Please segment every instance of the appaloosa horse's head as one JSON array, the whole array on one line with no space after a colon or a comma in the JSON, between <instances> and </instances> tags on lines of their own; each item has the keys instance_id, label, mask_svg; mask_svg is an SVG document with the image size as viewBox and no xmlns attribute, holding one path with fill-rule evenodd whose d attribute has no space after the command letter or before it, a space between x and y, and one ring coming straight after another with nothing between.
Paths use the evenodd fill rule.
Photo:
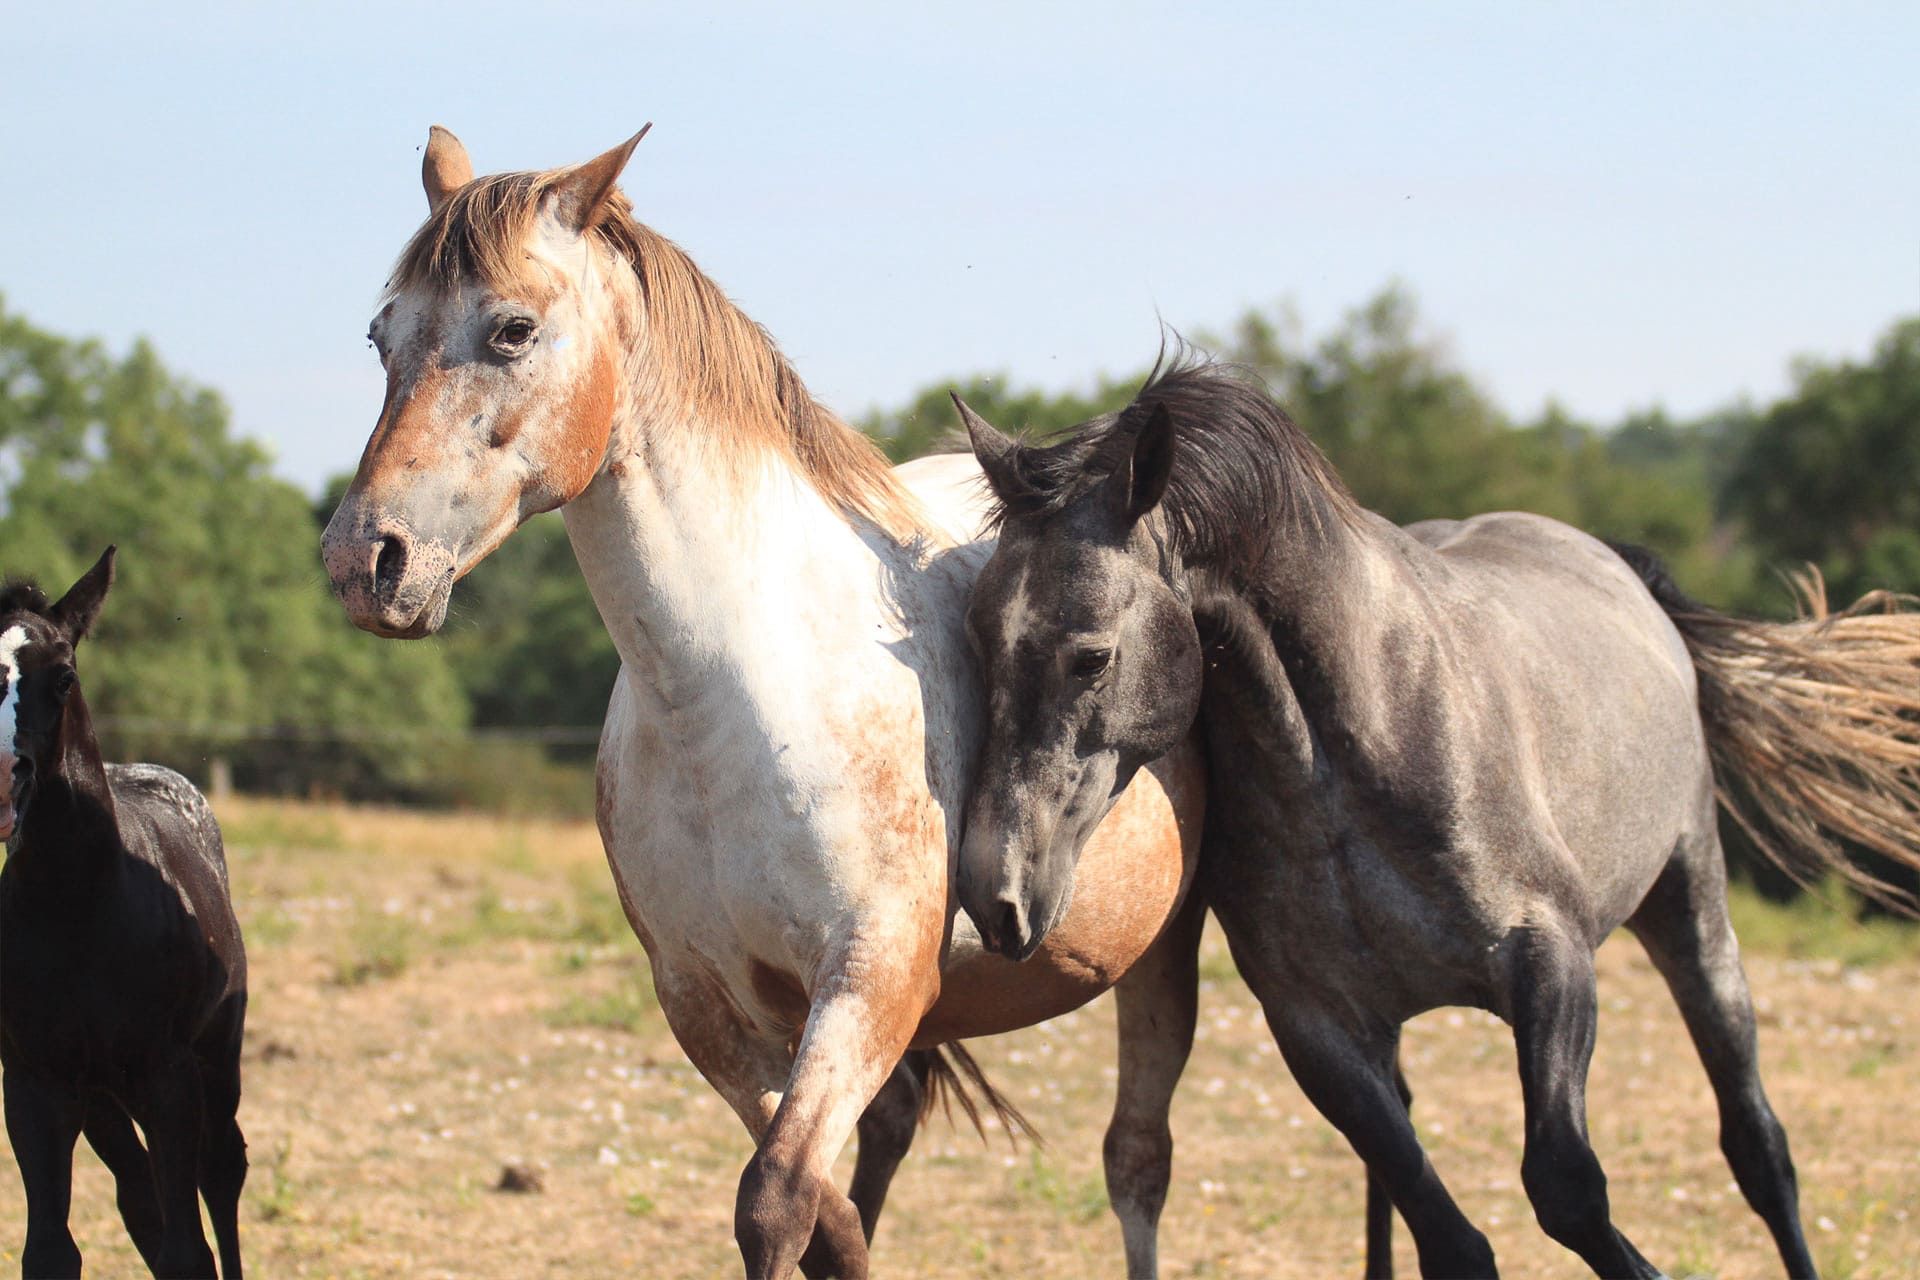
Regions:
<instances>
[{"instance_id":1,"label":"appaloosa horse's head","mask_svg":"<svg viewBox=\"0 0 1920 1280\"><path fill-rule=\"evenodd\" d=\"M368 334L387 372L386 400L355 477L324 533L323 554L333 586L355 624L381 635L410 638L431 634L443 623L452 586L526 519L572 500L604 465L618 401L626 387L618 295L633 292L634 272L621 234L631 223L615 184L641 133L582 166L475 178L464 147L449 131L434 127L422 169L431 214L404 250Z\"/></svg>"},{"instance_id":2,"label":"appaloosa horse's head","mask_svg":"<svg viewBox=\"0 0 1920 1280\"><path fill-rule=\"evenodd\" d=\"M1198 714L1201 681L1199 641L1190 608L1168 577L1164 544L1148 520L1165 489L1173 462L1174 434L1164 406L1120 422L1091 464L1095 478L1067 495L1042 496L1030 468L1046 464L1046 451L1021 448L956 399L977 457L1003 509L998 546L974 585L966 625L989 689L989 731L967 812L958 881L960 900L989 948L1017 960L1031 953L1067 912L1080 850L1138 769L1178 745Z\"/></svg>"},{"instance_id":3,"label":"appaloosa horse's head","mask_svg":"<svg viewBox=\"0 0 1920 1280\"><path fill-rule=\"evenodd\" d=\"M113 580L115 548L110 547L58 602L50 605L38 587L15 583L0 589L0 840L10 839L30 803L38 773L57 766L63 745L60 731L69 702L78 697L74 649L91 628Z\"/></svg>"}]
</instances>

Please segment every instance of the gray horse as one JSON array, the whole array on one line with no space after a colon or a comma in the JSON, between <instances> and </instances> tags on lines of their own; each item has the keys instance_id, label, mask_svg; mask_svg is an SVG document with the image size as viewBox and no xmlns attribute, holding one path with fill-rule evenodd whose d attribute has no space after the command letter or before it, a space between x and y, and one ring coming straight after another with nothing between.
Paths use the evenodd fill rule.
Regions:
<instances>
[{"instance_id":1,"label":"gray horse","mask_svg":"<svg viewBox=\"0 0 1920 1280\"><path fill-rule=\"evenodd\" d=\"M1212 771L1201 882L1300 1087L1349 1140L1409 1223L1425 1275L1493 1275L1492 1248L1454 1203L1421 1149L1393 1072L1402 1022L1441 1005L1487 1008L1515 1028L1525 1107L1524 1184L1542 1228L1602 1275L1659 1275L1612 1224L1604 1173L1587 1140L1584 1092L1597 1021L1593 952L1623 922L1639 937L1678 1001L1719 1102L1723 1153L1793 1276L1812 1275L1787 1143L1758 1079L1753 1010L1729 920L1715 802L1725 803L1770 854L1806 875L1838 870L1885 894L1898 891L1849 863L1848 842L1918 866L1916 617L1863 611L1781 625L1729 619L1686 600L1651 557L1535 515L1507 513L1400 528L1359 506L1299 429L1246 377L1187 358L1154 375L1131 406L1046 447L1018 445L957 403L1002 512L999 546L975 586L968 624L990 691L990 734L969 806L958 893L989 946L1014 959L1029 954L1067 909L1078 849L1132 773L1201 720Z\"/></svg>"}]
</instances>

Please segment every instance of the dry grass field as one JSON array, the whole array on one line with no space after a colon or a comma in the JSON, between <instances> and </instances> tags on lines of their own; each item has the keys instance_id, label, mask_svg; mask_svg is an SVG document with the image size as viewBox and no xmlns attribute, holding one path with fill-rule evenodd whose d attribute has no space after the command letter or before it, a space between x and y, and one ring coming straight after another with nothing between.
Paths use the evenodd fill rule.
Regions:
<instances>
[{"instance_id":1,"label":"dry grass field","mask_svg":"<svg viewBox=\"0 0 1920 1280\"><path fill-rule=\"evenodd\" d=\"M750 1151L736 1121L681 1057L652 1001L644 960L620 916L592 827L237 801L222 808L254 981L242 1119L253 1160L241 1225L252 1274L265 1277L705 1277L738 1274L729 1228L735 1180ZM1860 929L1819 908L1784 911L1744 902L1741 923L1761 1015L1767 1082L1795 1144L1809 1234L1829 1278L1920 1276L1920 937L1894 928ZM984 1066L1042 1127L1046 1148L1015 1150L935 1122L901 1170L875 1249L876 1276L1118 1275L1120 1244L1100 1187L1099 1147L1114 1076L1111 1004L1105 1000L1051 1025L973 1046ZM1295 1090L1217 937L1209 937L1200 1039L1175 1109L1176 1181L1162 1227L1164 1274L1177 1277L1358 1276L1363 1182L1358 1162ZM1610 1173L1617 1220L1672 1275L1777 1275L1773 1251L1719 1158L1712 1099L1674 1009L1634 942L1620 938L1601 953L1602 1020L1589 1109L1596 1145ZM1420 1129L1437 1165L1513 1276L1577 1276L1576 1262L1537 1232L1518 1180L1520 1115L1510 1036L1485 1015L1442 1012L1409 1027L1405 1055ZM92 1276L143 1274L113 1210L110 1179L82 1145L73 1221ZM25 1214L11 1158L0 1162L0 1272L15 1269ZM531 1165L543 1189L519 1194L495 1189L505 1164ZM1403 1230L1398 1264L1415 1273Z\"/></svg>"}]
</instances>

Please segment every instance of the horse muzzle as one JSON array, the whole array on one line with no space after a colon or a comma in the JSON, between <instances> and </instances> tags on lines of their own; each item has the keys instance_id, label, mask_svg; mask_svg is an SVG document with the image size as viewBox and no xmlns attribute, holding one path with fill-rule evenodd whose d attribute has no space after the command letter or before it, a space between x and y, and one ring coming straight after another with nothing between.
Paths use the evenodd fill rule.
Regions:
<instances>
[{"instance_id":1,"label":"horse muzzle","mask_svg":"<svg viewBox=\"0 0 1920 1280\"><path fill-rule=\"evenodd\" d=\"M334 592L355 625L382 637L412 639L434 634L444 622L457 570L453 549L442 541L421 539L396 524L363 531L354 530L344 503L323 536L323 555Z\"/></svg>"}]
</instances>

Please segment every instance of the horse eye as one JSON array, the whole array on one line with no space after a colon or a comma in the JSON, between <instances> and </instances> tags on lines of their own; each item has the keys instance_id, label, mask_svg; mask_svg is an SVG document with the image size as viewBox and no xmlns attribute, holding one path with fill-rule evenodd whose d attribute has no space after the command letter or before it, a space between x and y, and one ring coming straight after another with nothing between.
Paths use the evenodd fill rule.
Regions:
<instances>
[{"instance_id":1,"label":"horse eye","mask_svg":"<svg viewBox=\"0 0 1920 1280\"><path fill-rule=\"evenodd\" d=\"M505 354L514 354L528 345L538 331L534 322L524 317L515 317L502 322L495 332L491 342L495 349Z\"/></svg>"},{"instance_id":2,"label":"horse eye","mask_svg":"<svg viewBox=\"0 0 1920 1280\"><path fill-rule=\"evenodd\" d=\"M1107 649L1081 651L1073 660L1070 670L1075 677L1082 679L1093 679L1104 673L1111 664L1113 653Z\"/></svg>"}]
</instances>

